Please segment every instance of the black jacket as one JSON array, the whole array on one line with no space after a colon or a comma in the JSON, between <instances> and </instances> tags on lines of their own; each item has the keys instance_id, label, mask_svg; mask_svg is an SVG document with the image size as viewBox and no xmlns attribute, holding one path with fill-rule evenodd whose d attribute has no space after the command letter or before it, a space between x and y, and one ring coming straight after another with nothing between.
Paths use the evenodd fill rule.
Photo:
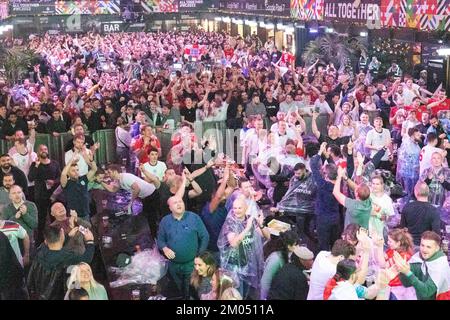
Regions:
<instances>
[{"instance_id":1,"label":"black jacket","mask_svg":"<svg viewBox=\"0 0 450 320\"><path fill-rule=\"evenodd\" d=\"M86 244L86 249L83 255L77 255L70 251L64 248L58 251L52 251L44 244L41 245L33 262L30 268L27 281L28 290L32 299L47 300L63 300L66 291L65 282L67 279L67 266L74 265L84 262L89 263L92 261L94 253L94 244L90 244Z\"/></svg>"},{"instance_id":2,"label":"black jacket","mask_svg":"<svg viewBox=\"0 0 450 320\"><path fill-rule=\"evenodd\" d=\"M302 267L289 263L283 266L278 272L273 279L269 293L269 300L306 300L308 294L309 288L308 282L306 277L303 271L306 270Z\"/></svg>"},{"instance_id":3,"label":"black jacket","mask_svg":"<svg viewBox=\"0 0 450 320\"><path fill-rule=\"evenodd\" d=\"M11 166L11 171L9 172L13 175L15 183L15 184L20 186L24 192L25 196L28 196L28 183L27 178L24 172L18 168L13 166ZM3 178L5 174L0 168L0 187L3 186Z\"/></svg>"}]
</instances>

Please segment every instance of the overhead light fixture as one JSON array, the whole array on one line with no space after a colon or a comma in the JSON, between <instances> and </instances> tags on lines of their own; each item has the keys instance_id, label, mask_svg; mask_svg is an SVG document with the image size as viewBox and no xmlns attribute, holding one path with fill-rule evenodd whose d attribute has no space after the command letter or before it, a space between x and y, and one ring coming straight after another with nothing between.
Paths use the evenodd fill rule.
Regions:
<instances>
[{"instance_id":1,"label":"overhead light fixture","mask_svg":"<svg viewBox=\"0 0 450 320\"><path fill-rule=\"evenodd\" d=\"M310 28L309 31L309 33L314 33L312 34L317 33L318 33L318 29L314 28Z\"/></svg>"},{"instance_id":2,"label":"overhead light fixture","mask_svg":"<svg viewBox=\"0 0 450 320\"><path fill-rule=\"evenodd\" d=\"M224 17L223 16L222 21L226 23L230 23L231 22L231 18L229 17Z\"/></svg>"},{"instance_id":3,"label":"overhead light fixture","mask_svg":"<svg viewBox=\"0 0 450 320\"><path fill-rule=\"evenodd\" d=\"M334 31L334 29L332 28L327 27L325 30L326 33L333 33Z\"/></svg>"},{"instance_id":4,"label":"overhead light fixture","mask_svg":"<svg viewBox=\"0 0 450 320\"><path fill-rule=\"evenodd\" d=\"M265 28L268 29L274 29L275 25L272 23L267 23L269 24L265 24Z\"/></svg>"},{"instance_id":5,"label":"overhead light fixture","mask_svg":"<svg viewBox=\"0 0 450 320\"><path fill-rule=\"evenodd\" d=\"M438 43L441 44L443 43L443 40L438 40Z\"/></svg>"},{"instance_id":6,"label":"overhead light fixture","mask_svg":"<svg viewBox=\"0 0 450 320\"><path fill-rule=\"evenodd\" d=\"M360 37L367 37L368 35L368 33L366 32L360 32L359 36L360 34Z\"/></svg>"},{"instance_id":7,"label":"overhead light fixture","mask_svg":"<svg viewBox=\"0 0 450 320\"><path fill-rule=\"evenodd\" d=\"M450 56L450 48L440 48L442 49L438 49L437 52L439 56Z\"/></svg>"},{"instance_id":8,"label":"overhead light fixture","mask_svg":"<svg viewBox=\"0 0 450 320\"><path fill-rule=\"evenodd\" d=\"M215 17L214 20L217 21L222 21L222 18L220 17Z\"/></svg>"},{"instance_id":9,"label":"overhead light fixture","mask_svg":"<svg viewBox=\"0 0 450 320\"><path fill-rule=\"evenodd\" d=\"M259 24L259 25L261 28L265 28L265 22L264 21L260 21Z\"/></svg>"},{"instance_id":10,"label":"overhead light fixture","mask_svg":"<svg viewBox=\"0 0 450 320\"><path fill-rule=\"evenodd\" d=\"M300 24L296 26L296 28L303 29L305 29L306 28L304 24Z\"/></svg>"},{"instance_id":11,"label":"overhead light fixture","mask_svg":"<svg viewBox=\"0 0 450 320\"><path fill-rule=\"evenodd\" d=\"M258 23L256 21L246 20L244 21L246 25L251 26L258 26Z\"/></svg>"},{"instance_id":12,"label":"overhead light fixture","mask_svg":"<svg viewBox=\"0 0 450 320\"><path fill-rule=\"evenodd\" d=\"M243 20L239 19L237 19L233 18L232 21L234 24L243 24Z\"/></svg>"},{"instance_id":13,"label":"overhead light fixture","mask_svg":"<svg viewBox=\"0 0 450 320\"><path fill-rule=\"evenodd\" d=\"M286 26L281 23L279 23L275 26L277 26L277 29L282 30L284 30Z\"/></svg>"}]
</instances>

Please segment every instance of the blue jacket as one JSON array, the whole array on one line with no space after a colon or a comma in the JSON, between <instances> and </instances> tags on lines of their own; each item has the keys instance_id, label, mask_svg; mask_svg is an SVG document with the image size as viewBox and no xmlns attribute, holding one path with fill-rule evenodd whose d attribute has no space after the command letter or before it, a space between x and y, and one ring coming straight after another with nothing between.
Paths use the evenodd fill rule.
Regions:
<instances>
[{"instance_id":1,"label":"blue jacket","mask_svg":"<svg viewBox=\"0 0 450 320\"><path fill-rule=\"evenodd\" d=\"M322 223L326 223L333 224L339 222L339 204L333 195L334 184L324 179L321 173L321 159L319 155L316 155L311 158L310 163L313 179L317 187L317 193L315 205L315 209L317 216L317 220Z\"/></svg>"}]
</instances>

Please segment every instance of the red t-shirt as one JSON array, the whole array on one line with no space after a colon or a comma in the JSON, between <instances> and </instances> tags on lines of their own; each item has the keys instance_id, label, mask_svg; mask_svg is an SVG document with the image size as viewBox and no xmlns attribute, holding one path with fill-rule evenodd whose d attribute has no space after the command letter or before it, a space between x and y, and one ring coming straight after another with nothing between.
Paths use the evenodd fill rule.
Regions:
<instances>
[{"instance_id":1,"label":"red t-shirt","mask_svg":"<svg viewBox=\"0 0 450 320\"><path fill-rule=\"evenodd\" d=\"M228 48L230 49L225 49L224 52L225 56L229 61L234 55L234 49L232 48Z\"/></svg>"},{"instance_id":2,"label":"red t-shirt","mask_svg":"<svg viewBox=\"0 0 450 320\"><path fill-rule=\"evenodd\" d=\"M356 93L356 98L359 103L361 103L365 101L365 98L367 94L365 91L362 92L358 90Z\"/></svg>"},{"instance_id":3,"label":"red t-shirt","mask_svg":"<svg viewBox=\"0 0 450 320\"><path fill-rule=\"evenodd\" d=\"M145 163L149 161L149 153L151 148L156 146L157 150L161 148L160 143L157 137L156 136L152 136L149 145L145 147L145 151L141 156L139 159L140 164L141 163ZM140 137L140 138L136 140L131 149L135 152L140 149L142 149L144 145L144 141L143 137ZM155 141L155 146L151 146L153 141Z\"/></svg>"},{"instance_id":4,"label":"red t-shirt","mask_svg":"<svg viewBox=\"0 0 450 320\"><path fill-rule=\"evenodd\" d=\"M430 110L432 114L436 115L438 112L443 110L445 111L450 110L450 99L446 99L444 102L428 110ZM439 101L435 99L429 99L428 105L437 101ZM423 107L423 111L427 110L427 108L426 106L421 106L421 108Z\"/></svg>"},{"instance_id":5,"label":"red t-shirt","mask_svg":"<svg viewBox=\"0 0 450 320\"><path fill-rule=\"evenodd\" d=\"M281 58L281 62L285 63L287 65L291 65L295 60L295 56L292 54L288 52L284 52L286 53L283 53Z\"/></svg>"},{"instance_id":6,"label":"red t-shirt","mask_svg":"<svg viewBox=\"0 0 450 320\"><path fill-rule=\"evenodd\" d=\"M394 259L393 258L395 250L389 249L386 251L385 258L389 268L395 265ZM389 282L389 286L393 287L396 286L402 286L402 284L400 280L398 274L396 277ZM401 252L400 255L407 261L409 261L412 255L407 252Z\"/></svg>"}]
</instances>

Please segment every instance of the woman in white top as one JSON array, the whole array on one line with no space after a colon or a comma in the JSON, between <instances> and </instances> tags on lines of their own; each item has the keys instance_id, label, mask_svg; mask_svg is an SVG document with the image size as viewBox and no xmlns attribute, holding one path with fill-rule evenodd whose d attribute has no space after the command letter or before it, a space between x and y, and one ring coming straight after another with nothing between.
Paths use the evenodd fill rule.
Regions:
<instances>
[{"instance_id":1,"label":"woman in white top","mask_svg":"<svg viewBox=\"0 0 450 320\"><path fill-rule=\"evenodd\" d=\"M365 102L361 103L361 107L366 111L375 111L376 109L376 105L374 101L372 96L367 95L365 98Z\"/></svg>"}]
</instances>

